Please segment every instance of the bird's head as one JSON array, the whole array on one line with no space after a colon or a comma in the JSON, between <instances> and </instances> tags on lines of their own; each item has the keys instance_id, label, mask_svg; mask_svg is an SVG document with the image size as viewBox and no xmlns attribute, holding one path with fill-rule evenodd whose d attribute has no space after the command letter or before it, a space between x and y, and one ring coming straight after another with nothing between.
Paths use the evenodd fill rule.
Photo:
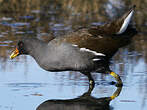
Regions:
<instances>
[{"instance_id":1,"label":"bird's head","mask_svg":"<svg viewBox=\"0 0 147 110\"><path fill-rule=\"evenodd\" d=\"M28 51L27 53L24 41L18 41L18 42L15 49L11 54L10 57L11 59L15 58L15 57L20 55L23 54L28 54Z\"/></svg>"}]
</instances>

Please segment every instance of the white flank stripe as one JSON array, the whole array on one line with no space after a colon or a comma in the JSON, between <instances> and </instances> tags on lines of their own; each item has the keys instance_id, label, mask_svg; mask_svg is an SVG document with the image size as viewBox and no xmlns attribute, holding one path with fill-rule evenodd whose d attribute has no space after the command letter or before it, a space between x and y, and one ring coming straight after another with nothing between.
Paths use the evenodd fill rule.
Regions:
<instances>
[{"instance_id":1,"label":"white flank stripe","mask_svg":"<svg viewBox=\"0 0 147 110\"><path fill-rule=\"evenodd\" d=\"M122 33L126 31L124 30L126 30L131 19L134 12L134 10L131 11L131 12L126 18L123 23L123 24L120 29L118 33L117 31L117 34L122 34Z\"/></svg>"},{"instance_id":2,"label":"white flank stripe","mask_svg":"<svg viewBox=\"0 0 147 110\"><path fill-rule=\"evenodd\" d=\"M93 59L93 61L99 61L101 59Z\"/></svg>"},{"instance_id":3,"label":"white flank stripe","mask_svg":"<svg viewBox=\"0 0 147 110\"><path fill-rule=\"evenodd\" d=\"M90 52L98 56L105 56L105 55L101 53L96 53L98 52L94 51L84 48L80 48L80 51L85 51Z\"/></svg>"},{"instance_id":4,"label":"white flank stripe","mask_svg":"<svg viewBox=\"0 0 147 110\"><path fill-rule=\"evenodd\" d=\"M77 47L79 46L74 44L71 46Z\"/></svg>"}]
</instances>

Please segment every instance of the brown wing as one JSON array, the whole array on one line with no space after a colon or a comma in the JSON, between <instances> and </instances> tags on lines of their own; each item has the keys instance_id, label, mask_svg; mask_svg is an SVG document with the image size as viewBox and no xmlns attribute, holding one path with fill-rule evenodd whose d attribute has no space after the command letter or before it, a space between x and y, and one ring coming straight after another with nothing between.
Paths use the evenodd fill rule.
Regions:
<instances>
[{"instance_id":1,"label":"brown wing","mask_svg":"<svg viewBox=\"0 0 147 110\"><path fill-rule=\"evenodd\" d=\"M98 38L98 36L96 37L89 33L88 30L89 29L82 29L76 32L74 32L64 36L64 37L59 38L54 40L54 41L57 40L61 40L56 42L60 43L59 42L61 43L64 42L70 43L74 45L76 45L80 48L86 48L96 52L106 54L106 55L111 57L118 49L120 46L120 40L116 39L113 38L109 36L110 37L101 37L100 34Z\"/></svg>"},{"instance_id":2,"label":"brown wing","mask_svg":"<svg viewBox=\"0 0 147 110\"><path fill-rule=\"evenodd\" d=\"M77 30L79 31L73 32L71 33L59 38L54 40L54 41L59 40L56 42L60 43L65 42L70 43L76 45L80 48L86 48L96 52L105 54L110 57L115 54L115 53L118 49L119 48L123 45L127 43L131 39L128 37L129 39L124 39L124 37L113 37L115 36L114 33L118 32L120 30L121 26L123 23L126 17L131 13L134 8L128 12L121 18L117 20L110 23L108 23L104 25L90 28L85 28ZM127 31L119 36L128 36L131 30L130 29L128 30L127 28ZM133 36L134 34L130 35Z\"/></svg>"}]
</instances>

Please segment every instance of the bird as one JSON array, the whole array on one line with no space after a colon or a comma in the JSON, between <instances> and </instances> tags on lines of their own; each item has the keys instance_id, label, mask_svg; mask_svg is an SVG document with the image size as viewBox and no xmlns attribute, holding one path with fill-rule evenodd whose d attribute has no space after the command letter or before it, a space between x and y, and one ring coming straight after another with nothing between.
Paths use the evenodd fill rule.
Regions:
<instances>
[{"instance_id":1,"label":"bird","mask_svg":"<svg viewBox=\"0 0 147 110\"><path fill-rule=\"evenodd\" d=\"M94 88L95 82L91 73L95 72L109 74L114 77L117 82L118 85L122 85L122 82L120 76L111 70L109 66L109 61L118 50L121 47L127 44L131 41L131 38L137 34L136 28L132 27L131 20L133 16L135 9L135 4L130 10L126 12L120 17L102 25L98 26L94 26L81 28L77 30L66 34L62 36L53 38L49 42L45 42L36 38L23 38L17 42L16 47L16 48L12 53L10 56L11 60L17 56L22 55L29 55L33 57L39 65L39 66L45 70L53 72L68 71L78 71L83 74L87 76L89 81L89 85Z\"/></svg>"}]
</instances>

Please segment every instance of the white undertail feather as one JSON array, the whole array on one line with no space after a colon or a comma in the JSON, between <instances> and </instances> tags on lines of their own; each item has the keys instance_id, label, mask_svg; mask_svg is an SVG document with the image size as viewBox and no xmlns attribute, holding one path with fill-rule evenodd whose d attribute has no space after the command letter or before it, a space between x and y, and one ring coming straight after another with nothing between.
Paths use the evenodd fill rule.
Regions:
<instances>
[{"instance_id":1,"label":"white undertail feather","mask_svg":"<svg viewBox=\"0 0 147 110\"><path fill-rule=\"evenodd\" d=\"M79 46L74 44L71 46L77 47Z\"/></svg>"},{"instance_id":2,"label":"white undertail feather","mask_svg":"<svg viewBox=\"0 0 147 110\"><path fill-rule=\"evenodd\" d=\"M127 28L130 22L134 12L134 10L132 10L128 16L127 16L122 25L119 31L118 33L117 31L117 34L121 34L126 31Z\"/></svg>"}]
</instances>

